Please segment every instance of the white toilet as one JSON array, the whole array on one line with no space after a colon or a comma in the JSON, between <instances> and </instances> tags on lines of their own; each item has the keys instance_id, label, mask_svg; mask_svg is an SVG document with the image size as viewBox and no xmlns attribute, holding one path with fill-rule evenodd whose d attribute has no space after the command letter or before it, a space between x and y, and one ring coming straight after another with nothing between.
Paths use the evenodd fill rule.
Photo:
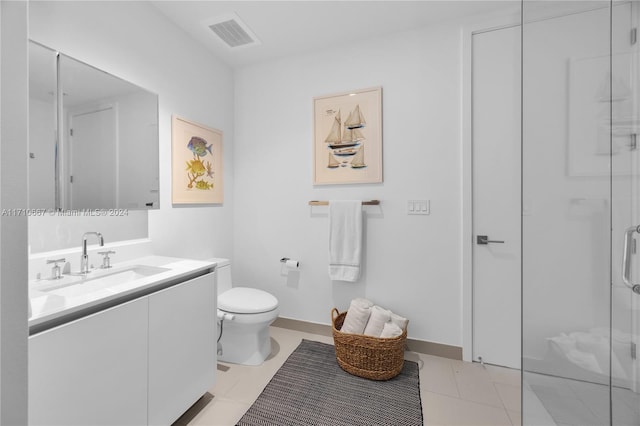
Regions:
<instances>
[{"instance_id":1,"label":"white toilet","mask_svg":"<svg viewBox=\"0 0 640 426\"><path fill-rule=\"evenodd\" d=\"M217 263L217 281L218 309L217 313L218 321L222 321L218 331L222 328L222 334L218 346L219 351L218 360L225 362L248 365L261 365L269 355L271 351L269 325L277 318L279 311L277 298L271 294L262 290L244 287L232 287L230 264L229 259L211 259Z\"/></svg>"}]
</instances>

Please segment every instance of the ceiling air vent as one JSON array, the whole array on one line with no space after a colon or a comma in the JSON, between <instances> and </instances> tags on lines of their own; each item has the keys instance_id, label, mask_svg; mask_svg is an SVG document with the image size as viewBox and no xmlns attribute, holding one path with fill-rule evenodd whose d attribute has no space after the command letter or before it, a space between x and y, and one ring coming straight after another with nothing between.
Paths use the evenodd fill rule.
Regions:
<instances>
[{"instance_id":1,"label":"ceiling air vent","mask_svg":"<svg viewBox=\"0 0 640 426\"><path fill-rule=\"evenodd\" d=\"M233 14L226 15L226 16L207 21L207 26L230 48L235 48L257 44L260 44L257 38L246 25L241 21L237 15Z\"/></svg>"}]
</instances>

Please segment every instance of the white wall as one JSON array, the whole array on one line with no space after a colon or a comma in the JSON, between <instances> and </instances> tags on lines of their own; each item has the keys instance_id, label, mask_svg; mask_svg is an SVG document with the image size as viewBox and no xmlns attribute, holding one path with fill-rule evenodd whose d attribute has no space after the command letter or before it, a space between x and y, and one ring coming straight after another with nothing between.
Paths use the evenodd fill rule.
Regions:
<instances>
[{"instance_id":1,"label":"white wall","mask_svg":"<svg viewBox=\"0 0 640 426\"><path fill-rule=\"evenodd\" d=\"M226 190L224 206L207 207L171 208L171 115L176 114L221 130L224 134L225 187L232 188L233 98L233 79L231 70L198 45L152 6L145 2L73 1L67 2L35 1L30 3L30 38L149 90L159 94L160 175L160 209L148 213L148 232L157 253L194 258L205 258L215 256L230 256L232 247L231 212L233 192ZM124 228L146 231L140 223L137 211L130 216L113 220L101 218L66 218L65 230L80 233L91 230L103 232L107 242L113 242L114 238L127 239L117 234ZM47 218L30 218L30 229L50 228Z\"/></svg>"},{"instance_id":2,"label":"white wall","mask_svg":"<svg viewBox=\"0 0 640 426\"><path fill-rule=\"evenodd\" d=\"M234 249L233 254L234 284L257 286L273 293L280 300L281 316L321 323L330 323L330 310L335 306L344 311L352 297L364 296L409 318L409 337L461 346L461 57L461 26L451 24L340 46L321 52L247 67L236 72ZM374 86L383 86L383 116L384 184L312 186L312 97ZM381 207L366 207L364 266L359 283L331 282L328 277L328 220L326 207L308 207L308 200L381 199ZM406 210L409 199L430 199L432 211L429 216L408 216ZM300 259L300 275L282 276L279 259L285 256Z\"/></svg>"},{"instance_id":3,"label":"white wall","mask_svg":"<svg viewBox=\"0 0 640 426\"><path fill-rule=\"evenodd\" d=\"M27 425L27 384L28 380L27 353L27 319L28 293L26 284L27 278L27 222L24 216L1 215L0 220L0 425ZM1 161L0 174L0 209L15 209L24 208L28 201L24 185L27 180L28 101L27 2L0 2L0 157Z\"/></svg>"}]
</instances>

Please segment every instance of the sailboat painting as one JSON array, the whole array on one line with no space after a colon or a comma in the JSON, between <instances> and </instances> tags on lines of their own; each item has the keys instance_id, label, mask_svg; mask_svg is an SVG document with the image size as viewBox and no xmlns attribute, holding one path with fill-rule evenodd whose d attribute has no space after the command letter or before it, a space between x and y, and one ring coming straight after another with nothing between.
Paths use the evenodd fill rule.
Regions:
<instances>
[{"instance_id":1,"label":"sailboat painting","mask_svg":"<svg viewBox=\"0 0 640 426\"><path fill-rule=\"evenodd\" d=\"M355 129L359 128L364 127L365 123L365 119L360 111L359 105L358 104L351 113L345 122L345 127L349 129Z\"/></svg>"},{"instance_id":2,"label":"sailboat painting","mask_svg":"<svg viewBox=\"0 0 640 426\"><path fill-rule=\"evenodd\" d=\"M314 98L314 184L345 184L382 182L382 128L381 87L370 88Z\"/></svg>"}]
</instances>

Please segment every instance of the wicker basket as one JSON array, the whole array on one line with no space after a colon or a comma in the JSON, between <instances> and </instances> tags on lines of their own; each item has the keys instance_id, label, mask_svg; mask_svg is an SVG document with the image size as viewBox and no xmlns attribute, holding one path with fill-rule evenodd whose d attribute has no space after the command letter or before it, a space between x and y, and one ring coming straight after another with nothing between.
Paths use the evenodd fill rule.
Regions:
<instances>
[{"instance_id":1,"label":"wicker basket","mask_svg":"<svg viewBox=\"0 0 640 426\"><path fill-rule=\"evenodd\" d=\"M337 361L341 368L351 374L373 380L388 380L398 375L404 366L404 351L407 333L405 328L401 336L390 338L379 338L358 334L344 333L340 331L347 312L340 313L335 307L331 312L333 328L333 334Z\"/></svg>"}]
</instances>

